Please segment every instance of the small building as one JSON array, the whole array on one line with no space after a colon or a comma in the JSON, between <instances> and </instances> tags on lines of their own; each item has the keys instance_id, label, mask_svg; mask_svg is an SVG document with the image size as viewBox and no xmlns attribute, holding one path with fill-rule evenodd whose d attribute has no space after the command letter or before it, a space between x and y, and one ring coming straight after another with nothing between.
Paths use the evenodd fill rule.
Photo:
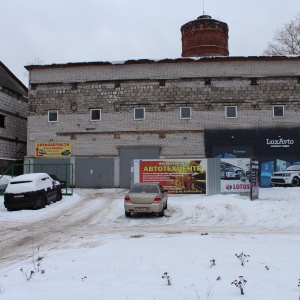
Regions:
<instances>
[{"instance_id":1,"label":"small building","mask_svg":"<svg viewBox=\"0 0 300 300\"><path fill-rule=\"evenodd\" d=\"M18 162L22 163L26 152L27 130L27 122L28 88L0 61L0 174L2 174L8 169L11 164Z\"/></svg>"}]
</instances>

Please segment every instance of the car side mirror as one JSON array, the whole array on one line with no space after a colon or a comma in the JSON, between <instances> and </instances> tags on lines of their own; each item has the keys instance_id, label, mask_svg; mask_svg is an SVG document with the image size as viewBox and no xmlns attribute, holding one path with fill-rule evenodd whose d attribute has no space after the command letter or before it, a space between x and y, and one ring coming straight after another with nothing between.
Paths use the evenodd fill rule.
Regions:
<instances>
[{"instance_id":1,"label":"car side mirror","mask_svg":"<svg viewBox=\"0 0 300 300\"><path fill-rule=\"evenodd\" d=\"M167 190L166 188L163 192L165 193L169 191Z\"/></svg>"}]
</instances>

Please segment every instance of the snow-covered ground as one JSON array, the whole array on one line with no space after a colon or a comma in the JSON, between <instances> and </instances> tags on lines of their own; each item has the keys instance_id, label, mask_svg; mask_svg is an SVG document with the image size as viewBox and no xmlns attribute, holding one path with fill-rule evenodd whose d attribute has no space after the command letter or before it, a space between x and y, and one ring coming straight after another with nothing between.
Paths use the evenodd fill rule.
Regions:
<instances>
[{"instance_id":1,"label":"snow-covered ground","mask_svg":"<svg viewBox=\"0 0 300 300\"><path fill-rule=\"evenodd\" d=\"M74 189L74 196L64 196L62 200L41 210L8 212L3 205L3 195L0 199L0 241L0 300L71 299L148 300L186 300L190 299L213 300L245 299L266 300L299 299L300 287L298 287L300 275L299 263L300 241L300 187L260 189L259 199L254 201L238 195L219 195L209 196L183 195L169 196L168 209L163 217L142 215L129 218L124 216L123 199L126 191L121 189ZM237 287L231 283L241 275L247 282L242 296ZM247 261L243 267L237 256L243 252L247 257ZM166 278L161 278L166 271L170 275L172 284L168 286ZM36 271L29 280L31 270Z\"/></svg>"}]
</instances>

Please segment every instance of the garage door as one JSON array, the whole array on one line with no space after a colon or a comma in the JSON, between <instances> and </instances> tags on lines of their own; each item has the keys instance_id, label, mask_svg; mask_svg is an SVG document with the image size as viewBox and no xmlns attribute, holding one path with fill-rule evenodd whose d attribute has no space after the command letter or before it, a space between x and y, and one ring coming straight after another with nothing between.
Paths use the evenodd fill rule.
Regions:
<instances>
[{"instance_id":1,"label":"garage door","mask_svg":"<svg viewBox=\"0 0 300 300\"><path fill-rule=\"evenodd\" d=\"M120 187L125 188L129 188L131 185L131 161L134 159L159 159L160 149L160 147L123 147L125 148L120 148Z\"/></svg>"},{"instance_id":2,"label":"garage door","mask_svg":"<svg viewBox=\"0 0 300 300\"><path fill-rule=\"evenodd\" d=\"M75 169L75 187L82 188L99 188L114 187L114 158L76 158Z\"/></svg>"}]
</instances>

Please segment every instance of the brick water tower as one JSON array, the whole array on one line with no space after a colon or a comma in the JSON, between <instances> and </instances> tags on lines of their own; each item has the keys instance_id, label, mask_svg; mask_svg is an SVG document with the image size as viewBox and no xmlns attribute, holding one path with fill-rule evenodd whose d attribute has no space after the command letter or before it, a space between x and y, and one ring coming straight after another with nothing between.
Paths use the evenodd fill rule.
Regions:
<instances>
[{"instance_id":1,"label":"brick water tower","mask_svg":"<svg viewBox=\"0 0 300 300\"><path fill-rule=\"evenodd\" d=\"M200 15L196 20L188 22L181 27L182 39L182 57L191 57L214 56L229 56L228 43L228 26L226 23L213 19L208 15Z\"/></svg>"}]
</instances>

